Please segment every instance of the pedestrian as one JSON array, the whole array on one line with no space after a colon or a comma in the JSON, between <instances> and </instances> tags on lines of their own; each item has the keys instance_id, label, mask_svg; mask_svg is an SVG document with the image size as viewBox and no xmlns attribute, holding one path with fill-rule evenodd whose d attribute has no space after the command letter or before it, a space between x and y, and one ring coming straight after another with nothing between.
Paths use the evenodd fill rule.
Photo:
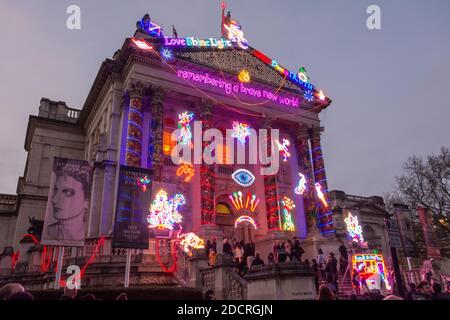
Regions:
<instances>
[{"instance_id":1,"label":"pedestrian","mask_svg":"<svg viewBox=\"0 0 450 320\"><path fill-rule=\"evenodd\" d=\"M128 298L127 293L121 293L116 297L116 301L123 300L128 300Z\"/></svg>"},{"instance_id":2,"label":"pedestrian","mask_svg":"<svg viewBox=\"0 0 450 320\"><path fill-rule=\"evenodd\" d=\"M334 253L330 253L328 257L328 261L326 267L327 282L333 286L336 291L337 294L338 292L338 278L337 261L334 257Z\"/></svg>"},{"instance_id":3,"label":"pedestrian","mask_svg":"<svg viewBox=\"0 0 450 320\"><path fill-rule=\"evenodd\" d=\"M226 237L224 238L223 249L223 253L230 256L233 256L233 250L230 243L228 242L228 238Z\"/></svg>"},{"instance_id":4,"label":"pedestrian","mask_svg":"<svg viewBox=\"0 0 450 320\"><path fill-rule=\"evenodd\" d=\"M430 300L432 292L432 289L430 285L427 281L421 281L417 287L417 292L412 296L413 298L413 300Z\"/></svg>"},{"instance_id":5,"label":"pedestrian","mask_svg":"<svg viewBox=\"0 0 450 320\"><path fill-rule=\"evenodd\" d=\"M314 273L314 279L316 294L318 294L319 286L319 265L317 263L316 259L312 259L312 269Z\"/></svg>"},{"instance_id":6,"label":"pedestrian","mask_svg":"<svg viewBox=\"0 0 450 320\"><path fill-rule=\"evenodd\" d=\"M327 285L321 285L319 289L319 294L317 300L336 300L335 296Z\"/></svg>"},{"instance_id":7,"label":"pedestrian","mask_svg":"<svg viewBox=\"0 0 450 320\"><path fill-rule=\"evenodd\" d=\"M251 266L260 265L264 265L264 261L260 258L259 253L256 253L256 256L251 265Z\"/></svg>"},{"instance_id":8,"label":"pedestrian","mask_svg":"<svg viewBox=\"0 0 450 320\"><path fill-rule=\"evenodd\" d=\"M274 255L271 251L268 255L268 264L270 265L275 264Z\"/></svg>"},{"instance_id":9,"label":"pedestrian","mask_svg":"<svg viewBox=\"0 0 450 320\"><path fill-rule=\"evenodd\" d=\"M214 249L212 248L210 248L209 253L209 257L208 255L209 260L208 262L209 266L214 266L216 262L216 253Z\"/></svg>"},{"instance_id":10,"label":"pedestrian","mask_svg":"<svg viewBox=\"0 0 450 320\"><path fill-rule=\"evenodd\" d=\"M356 268L353 270L352 277L352 283L355 289L357 295L359 295L361 294L360 285L360 279L359 274Z\"/></svg>"}]
</instances>

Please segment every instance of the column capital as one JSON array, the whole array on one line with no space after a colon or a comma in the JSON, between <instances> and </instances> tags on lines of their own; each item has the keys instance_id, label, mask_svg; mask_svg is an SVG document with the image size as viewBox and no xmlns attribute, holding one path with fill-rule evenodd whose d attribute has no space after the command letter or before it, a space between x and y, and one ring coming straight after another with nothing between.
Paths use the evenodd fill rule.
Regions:
<instances>
[{"instance_id":1,"label":"column capital","mask_svg":"<svg viewBox=\"0 0 450 320\"><path fill-rule=\"evenodd\" d=\"M142 82L138 81L132 81L128 86L127 91L131 99L140 98L142 98L144 95L144 91L145 87Z\"/></svg>"},{"instance_id":2,"label":"column capital","mask_svg":"<svg viewBox=\"0 0 450 320\"><path fill-rule=\"evenodd\" d=\"M212 114L214 107L214 103L211 99L203 98L200 101L199 108L199 112L202 118L204 117L207 118L212 116Z\"/></svg>"},{"instance_id":3,"label":"column capital","mask_svg":"<svg viewBox=\"0 0 450 320\"><path fill-rule=\"evenodd\" d=\"M169 90L160 86L156 86L158 87L152 87L151 90L151 104L152 106L156 105L160 105L163 103L164 99L167 94Z\"/></svg>"},{"instance_id":4,"label":"column capital","mask_svg":"<svg viewBox=\"0 0 450 320\"><path fill-rule=\"evenodd\" d=\"M322 132L324 132L324 127L316 126L312 127L311 127L309 131L311 138L319 138Z\"/></svg>"},{"instance_id":5,"label":"column capital","mask_svg":"<svg viewBox=\"0 0 450 320\"><path fill-rule=\"evenodd\" d=\"M262 126L262 127L267 129L268 128L272 128L273 120L272 118L265 116L267 117L265 117L261 120Z\"/></svg>"},{"instance_id":6,"label":"column capital","mask_svg":"<svg viewBox=\"0 0 450 320\"><path fill-rule=\"evenodd\" d=\"M298 125L295 129L296 137L298 140L302 140L306 138L309 138L309 131L310 129L306 124L302 123L298 123Z\"/></svg>"}]
</instances>

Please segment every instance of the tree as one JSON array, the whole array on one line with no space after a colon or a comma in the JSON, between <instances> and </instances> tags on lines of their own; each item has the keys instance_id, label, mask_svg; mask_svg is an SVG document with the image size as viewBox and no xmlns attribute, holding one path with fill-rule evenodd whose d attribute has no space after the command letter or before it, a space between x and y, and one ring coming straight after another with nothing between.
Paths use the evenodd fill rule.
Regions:
<instances>
[{"instance_id":1,"label":"tree","mask_svg":"<svg viewBox=\"0 0 450 320\"><path fill-rule=\"evenodd\" d=\"M396 177L396 190L406 204L413 208L420 206L427 208L432 215L433 221L433 226L438 235L448 237L450 230L449 226L450 218L450 149L442 147L438 155L430 155L425 158L417 156L410 157L403 166L404 174Z\"/></svg>"}]
</instances>

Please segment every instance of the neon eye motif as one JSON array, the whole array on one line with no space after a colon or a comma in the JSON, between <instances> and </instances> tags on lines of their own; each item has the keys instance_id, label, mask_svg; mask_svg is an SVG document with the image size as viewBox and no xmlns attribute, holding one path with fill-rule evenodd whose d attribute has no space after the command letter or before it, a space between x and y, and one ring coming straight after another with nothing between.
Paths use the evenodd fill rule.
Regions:
<instances>
[{"instance_id":1,"label":"neon eye motif","mask_svg":"<svg viewBox=\"0 0 450 320\"><path fill-rule=\"evenodd\" d=\"M255 179L254 175L249 171L245 169L237 169L232 175L233 180L238 184L241 186L246 187L250 186L251 185L254 183Z\"/></svg>"}]
</instances>

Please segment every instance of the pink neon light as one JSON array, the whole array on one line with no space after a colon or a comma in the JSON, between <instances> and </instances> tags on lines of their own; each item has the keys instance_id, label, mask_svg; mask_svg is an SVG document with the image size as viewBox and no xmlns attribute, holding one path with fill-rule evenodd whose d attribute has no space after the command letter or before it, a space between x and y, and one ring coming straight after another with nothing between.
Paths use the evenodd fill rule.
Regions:
<instances>
[{"instance_id":1,"label":"pink neon light","mask_svg":"<svg viewBox=\"0 0 450 320\"><path fill-rule=\"evenodd\" d=\"M142 40L138 40L133 38L132 40L135 45L139 48L143 50L152 50L153 48L153 47L148 45L147 42L146 42Z\"/></svg>"},{"instance_id":2,"label":"pink neon light","mask_svg":"<svg viewBox=\"0 0 450 320\"><path fill-rule=\"evenodd\" d=\"M230 95L234 93L238 93L266 100L270 99L271 101L279 103L279 104L294 107L299 107L299 98L292 96L283 96L263 89L259 89L247 85L242 83L230 82L225 80L221 78L216 78L207 73L198 73L186 70L179 69L177 73L178 78L182 78L188 80L201 83L209 86L218 88L222 90L227 94Z\"/></svg>"}]
</instances>

